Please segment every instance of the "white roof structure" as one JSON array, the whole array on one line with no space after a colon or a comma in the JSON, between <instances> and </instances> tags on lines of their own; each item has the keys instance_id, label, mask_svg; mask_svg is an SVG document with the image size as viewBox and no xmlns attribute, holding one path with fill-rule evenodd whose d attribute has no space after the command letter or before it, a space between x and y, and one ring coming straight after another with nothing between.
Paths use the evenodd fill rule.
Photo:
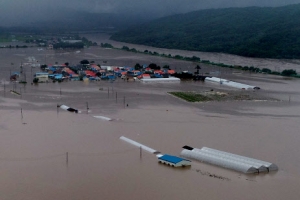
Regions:
<instances>
[{"instance_id":1,"label":"white roof structure","mask_svg":"<svg viewBox=\"0 0 300 200\"><path fill-rule=\"evenodd\" d=\"M148 151L149 153L153 153L153 154L157 152L157 151L149 147L137 142L123 136L121 136L120 139L129 143L135 146L140 147L144 150Z\"/></svg>"},{"instance_id":2,"label":"white roof structure","mask_svg":"<svg viewBox=\"0 0 300 200\"><path fill-rule=\"evenodd\" d=\"M95 118L107 121L112 121L112 119L104 116L92 116Z\"/></svg>"},{"instance_id":3,"label":"white roof structure","mask_svg":"<svg viewBox=\"0 0 300 200\"><path fill-rule=\"evenodd\" d=\"M256 159L251 158L230 153L206 147L203 147L201 150L213 153L224 156L225 157L232 159L239 160L239 161L251 164L257 168L262 170L263 171L274 171L278 170L278 168L275 164L263 161ZM265 169L265 170L262 169L266 168Z\"/></svg>"},{"instance_id":4,"label":"white roof structure","mask_svg":"<svg viewBox=\"0 0 300 200\"><path fill-rule=\"evenodd\" d=\"M181 153L182 156L215 165L230 169L241 172L246 173L256 173L263 172L274 171L278 170L278 168L275 164L255 159L246 157L217 150L206 147L201 148L203 149L191 148L190 150L186 149L184 149Z\"/></svg>"},{"instance_id":5,"label":"white roof structure","mask_svg":"<svg viewBox=\"0 0 300 200\"><path fill-rule=\"evenodd\" d=\"M110 66L100 66L101 69L105 69L109 71L110 70L112 70L112 67Z\"/></svg>"},{"instance_id":6,"label":"white roof structure","mask_svg":"<svg viewBox=\"0 0 300 200\"><path fill-rule=\"evenodd\" d=\"M180 79L175 77L171 77L167 78L144 78L140 79L141 82L146 83L157 83L155 82L164 83L179 83L180 81Z\"/></svg>"},{"instance_id":7,"label":"white roof structure","mask_svg":"<svg viewBox=\"0 0 300 200\"><path fill-rule=\"evenodd\" d=\"M71 112L77 113L81 113L82 112L78 110L67 106L65 105L59 105L57 106L64 110Z\"/></svg>"},{"instance_id":8,"label":"white roof structure","mask_svg":"<svg viewBox=\"0 0 300 200\"><path fill-rule=\"evenodd\" d=\"M223 79L215 77L206 77L205 80L206 81L214 82L217 83L231 87L242 89L248 90L249 89L255 89L257 88L258 90L258 87L245 84L232 81L225 79Z\"/></svg>"}]
</instances>

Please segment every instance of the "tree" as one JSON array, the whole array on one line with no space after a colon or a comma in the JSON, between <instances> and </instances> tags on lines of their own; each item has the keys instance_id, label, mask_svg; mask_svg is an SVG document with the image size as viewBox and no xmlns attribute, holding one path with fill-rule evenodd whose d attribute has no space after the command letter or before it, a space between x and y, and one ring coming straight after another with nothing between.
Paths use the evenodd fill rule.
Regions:
<instances>
[{"instance_id":1,"label":"tree","mask_svg":"<svg viewBox=\"0 0 300 200\"><path fill-rule=\"evenodd\" d=\"M164 64L163 69L168 69L169 71L170 67L169 65L165 65Z\"/></svg>"},{"instance_id":2,"label":"tree","mask_svg":"<svg viewBox=\"0 0 300 200\"><path fill-rule=\"evenodd\" d=\"M134 67L135 70L139 70L143 67L138 63L136 63Z\"/></svg>"},{"instance_id":3,"label":"tree","mask_svg":"<svg viewBox=\"0 0 300 200\"><path fill-rule=\"evenodd\" d=\"M191 59L191 60L196 62L200 62L200 58L196 56L193 56Z\"/></svg>"},{"instance_id":4,"label":"tree","mask_svg":"<svg viewBox=\"0 0 300 200\"><path fill-rule=\"evenodd\" d=\"M122 49L123 50L129 51L130 50L129 47L125 46L123 46Z\"/></svg>"},{"instance_id":5,"label":"tree","mask_svg":"<svg viewBox=\"0 0 300 200\"><path fill-rule=\"evenodd\" d=\"M101 47L106 48L113 48L113 46L111 44L107 43L101 43ZM96 46L96 45L95 44L95 46Z\"/></svg>"},{"instance_id":6,"label":"tree","mask_svg":"<svg viewBox=\"0 0 300 200\"><path fill-rule=\"evenodd\" d=\"M281 73L280 72L272 71L271 74L276 75L281 75Z\"/></svg>"},{"instance_id":7,"label":"tree","mask_svg":"<svg viewBox=\"0 0 300 200\"><path fill-rule=\"evenodd\" d=\"M254 67L252 66L250 66L249 69L249 71L254 71Z\"/></svg>"},{"instance_id":8,"label":"tree","mask_svg":"<svg viewBox=\"0 0 300 200\"><path fill-rule=\"evenodd\" d=\"M272 71L271 70L267 68L263 68L262 71L263 73L267 73L270 74Z\"/></svg>"},{"instance_id":9,"label":"tree","mask_svg":"<svg viewBox=\"0 0 300 200\"><path fill-rule=\"evenodd\" d=\"M45 64L40 66L41 70L45 70L47 67L47 65Z\"/></svg>"},{"instance_id":10,"label":"tree","mask_svg":"<svg viewBox=\"0 0 300 200\"><path fill-rule=\"evenodd\" d=\"M258 68L254 68L254 72L259 73L261 70Z\"/></svg>"},{"instance_id":11,"label":"tree","mask_svg":"<svg viewBox=\"0 0 300 200\"><path fill-rule=\"evenodd\" d=\"M177 59L183 59L183 56L177 55L175 55L174 58Z\"/></svg>"},{"instance_id":12,"label":"tree","mask_svg":"<svg viewBox=\"0 0 300 200\"><path fill-rule=\"evenodd\" d=\"M151 63L151 65L150 63L148 67L154 70L160 70L160 66L158 66L154 63Z\"/></svg>"},{"instance_id":13,"label":"tree","mask_svg":"<svg viewBox=\"0 0 300 200\"><path fill-rule=\"evenodd\" d=\"M289 70L283 70L281 74L281 75L286 76L290 76L297 75L297 72L296 71L292 69L287 69Z\"/></svg>"},{"instance_id":14,"label":"tree","mask_svg":"<svg viewBox=\"0 0 300 200\"><path fill-rule=\"evenodd\" d=\"M247 71L249 70L249 67L248 66L244 66L242 69L242 70Z\"/></svg>"},{"instance_id":15,"label":"tree","mask_svg":"<svg viewBox=\"0 0 300 200\"><path fill-rule=\"evenodd\" d=\"M81 61L80 60L80 64L87 65L89 64L89 61L85 59Z\"/></svg>"},{"instance_id":16,"label":"tree","mask_svg":"<svg viewBox=\"0 0 300 200\"><path fill-rule=\"evenodd\" d=\"M39 78L34 78L33 81L33 83L38 83L39 82Z\"/></svg>"},{"instance_id":17,"label":"tree","mask_svg":"<svg viewBox=\"0 0 300 200\"><path fill-rule=\"evenodd\" d=\"M133 49L131 49L129 50L136 53L138 51L134 48L131 48Z\"/></svg>"}]
</instances>

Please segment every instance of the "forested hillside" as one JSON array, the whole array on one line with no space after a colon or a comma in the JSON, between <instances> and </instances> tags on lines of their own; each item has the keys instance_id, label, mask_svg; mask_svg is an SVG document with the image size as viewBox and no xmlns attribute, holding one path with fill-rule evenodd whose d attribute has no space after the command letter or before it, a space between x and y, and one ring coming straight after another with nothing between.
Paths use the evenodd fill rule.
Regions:
<instances>
[{"instance_id":1,"label":"forested hillside","mask_svg":"<svg viewBox=\"0 0 300 200\"><path fill-rule=\"evenodd\" d=\"M274 58L300 58L300 4L272 8L270 7L264 8L258 7L215 9L204 10L183 14L175 15L155 20L148 23L130 28L112 35L111 39L124 42L132 43L164 48L214 52L221 52L251 57Z\"/></svg>"}]
</instances>

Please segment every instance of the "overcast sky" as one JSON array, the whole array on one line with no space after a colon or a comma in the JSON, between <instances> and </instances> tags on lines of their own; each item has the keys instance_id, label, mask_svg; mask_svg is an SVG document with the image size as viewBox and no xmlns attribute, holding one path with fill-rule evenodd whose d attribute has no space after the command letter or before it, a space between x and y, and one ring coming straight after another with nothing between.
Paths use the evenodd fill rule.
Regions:
<instances>
[{"instance_id":1,"label":"overcast sky","mask_svg":"<svg viewBox=\"0 0 300 200\"><path fill-rule=\"evenodd\" d=\"M213 8L236 7L259 6L279 6L300 3L300 0L0 0L0 26L19 25L23 23L60 18L65 16L70 11L83 11L97 13L128 13L129 15L135 12L161 16L192 11L202 9Z\"/></svg>"}]
</instances>

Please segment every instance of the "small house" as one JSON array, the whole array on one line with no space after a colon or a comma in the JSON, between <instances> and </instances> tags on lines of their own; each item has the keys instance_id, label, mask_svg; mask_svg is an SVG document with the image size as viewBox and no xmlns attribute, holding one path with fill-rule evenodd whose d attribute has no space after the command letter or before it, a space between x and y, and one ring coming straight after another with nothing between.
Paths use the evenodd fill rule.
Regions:
<instances>
[{"instance_id":1,"label":"small house","mask_svg":"<svg viewBox=\"0 0 300 200\"><path fill-rule=\"evenodd\" d=\"M45 82L48 82L48 75L50 74L46 73L38 72L40 73L37 73L34 75L35 79L36 77L39 83Z\"/></svg>"}]
</instances>

